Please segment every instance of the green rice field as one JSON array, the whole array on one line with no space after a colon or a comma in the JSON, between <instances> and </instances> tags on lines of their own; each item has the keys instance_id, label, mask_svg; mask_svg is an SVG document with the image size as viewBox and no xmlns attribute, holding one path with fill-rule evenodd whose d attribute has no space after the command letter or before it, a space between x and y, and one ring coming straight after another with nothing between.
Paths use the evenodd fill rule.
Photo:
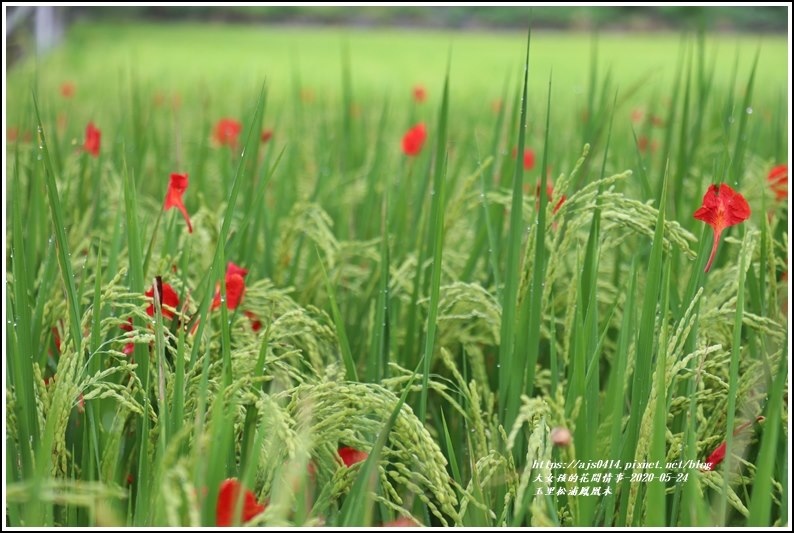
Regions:
<instances>
[{"instance_id":1,"label":"green rice field","mask_svg":"<svg viewBox=\"0 0 794 533\"><path fill-rule=\"evenodd\" d=\"M504 32L77 22L52 54L12 64L6 74L5 524L9 526L474 526L481 527L640 526L650 527L781 526L789 524L789 205L789 58L786 36L735 34Z\"/></svg>"}]
</instances>

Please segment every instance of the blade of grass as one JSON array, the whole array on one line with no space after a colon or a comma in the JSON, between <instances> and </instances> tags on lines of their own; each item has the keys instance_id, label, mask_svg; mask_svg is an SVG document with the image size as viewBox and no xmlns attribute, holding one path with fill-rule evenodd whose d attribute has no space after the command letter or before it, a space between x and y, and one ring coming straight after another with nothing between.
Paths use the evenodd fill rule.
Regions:
<instances>
[{"instance_id":1,"label":"blade of grass","mask_svg":"<svg viewBox=\"0 0 794 533\"><path fill-rule=\"evenodd\" d=\"M738 275L738 283L734 321L729 374L729 383L727 403L726 441L725 456L723 468L723 490L719 508L719 519L724 525L728 518L727 514L728 504L728 489L730 482L731 468L734 462L732 455L734 448L733 432L734 432L737 395L739 387L739 361L742 350L742 327L744 312L745 288L745 282L748 265L745 264L746 255L744 251L748 241L748 233L745 233L744 241L740 254L740 261Z\"/></svg>"},{"instance_id":2,"label":"blade of grass","mask_svg":"<svg viewBox=\"0 0 794 533\"><path fill-rule=\"evenodd\" d=\"M498 397L498 403L503 427L512 428L514 414L511 418L508 406L509 402L515 404L517 399L511 400L509 395L517 390L512 382L517 374L523 381L523 368L516 370L514 366L514 357L516 338L516 318L518 289L520 273L519 255L525 229L522 218L523 202L523 164L516 164L513 182L509 230L507 242L507 260L504 278L505 285L502 302L502 318L500 327ZM529 60L531 28L527 31L527 40L522 91L517 153L524 154L526 131Z\"/></svg>"},{"instance_id":3,"label":"blade of grass","mask_svg":"<svg viewBox=\"0 0 794 533\"><path fill-rule=\"evenodd\" d=\"M661 291L666 198L667 192L668 172L665 172L659 204L659 208L649 261L645 292L642 305L637 340L636 359L632 382L630 415L625 435L622 459L624 464L634 460L638 437L649 395L655 332L655 322L657 310L658 296ZM629 491L629 476L622 485L618 526L626 526L627 511Z\"/></svg>"},{"instance_id":4,"label":"blade of grass","mask_svg":"<svg viewBox=\"0 0 794 533\"><path fill-rule=\"evenodd\" d=\"M449 65L450 59L448 63L447 72L445 79L440 114L435 159L435 164L431 194L432 200L429 231L428 232L428 255L432 255L433 259L430 283L430 295L423 360L424 361L418 418L424 422L426 417L429 386L429 376L435 348L438 312L440 295L440 284L442 268L442 254L444 242L444 223L445 215L444 211L446 191L446 173L447 159L446 155L447 129L449 102Z\"/></svg>"},{"instance_id":5,"label":"blade of grass","mask_svg":"<svg viewBox=\"0 0 794 533\"><path fill-rule=\"evenodd\" d=\"M763 527L769 527L771 523L770 519L773 500L773 471L776 459L783 408L785 385L788 377L787 358L781 357L777 374L770 390L765 415L766 422L763 427L763 433L758 457L755 462L756 470L753 482L753 490L749 508L748 526ZM782 515L786 514L785 508L787 500L785 493L780 506ZM785 479L779 479L782 483L783 491L787 491ZM786 524L785 516L781 516L781 523Z\"/></svg>"},{"instance_id":6,"label":"blade of grass","mask_svg":"<svg viewBox=\"0 0 794 533\"><path fill-rule=\"evenodd\" d=\"M8 339L14 339L14 349L9 351L7 371L14 388L19 443L21 479L29 479L34 475L32 450L31 446L39 441L39 428L36 413L36 400L32 384L34 383L33 374L34 352L32 348L30 294L31 296L31 284L28 278L28 267L21 215L22 205L21 201L18 150L15 159L13 188L11 192L12 228L12 245L10 259L14 281L12 291L8 291L8 299L13 293L13 305L6 306L13 318L7 322L13 333Z\"/></svg>"},{"instance_id":7,"label":"blade of grass","mask_svg":"<svg viewBox=\"0 0 794 533\"><path fill-rule=\"evenodd\" d=\"M334 322L339 343L342 360L346 370L346 379L350 381L358 381L355 363L350 348L346 331L346 328L337 304L336 293L328 277L319 249L315 247L322 273L324 282L329 299L332 315Z\"/></svg>"},{"instance_id":8,"label":"blade of grass","mask_svg":"<svg viewBox=\"0 0 794 533\"><path fill-rule=\"evenodd\" d=\"M70 331L75 353L82 354L81 306L74 280L74 274L70 259L71 255L65 228L65 221L58 191L54 169L39 111L37 96L33 92L33 100L36 117L38 136L44 170L46 187L50 206L51 220L54 226L58 260L63 284L66 295ZM45 506L46 511L39 508L41 482L54 466L55 456L52 452L52 445L55 439L56 423L57 416L47 416L44 433L35 454L36 462L36 474L33 479L32 502L26 514L26 523L30 525L50 525L52 521L52 509ZM68 377L64 375L65 381L69 381ZM57 384L55 394L58 395Z\"/></svg>"},{"instance_id":9,"label":"blade of grass","mask_svg":"<svg viewBox=\"0 0 794 533\"><path fill-rule=\"evenodd\" d=\"M635 323L635 313L628 313L624 312L618 337L615 361L611 370L606 403L611 422L608 457L620 457L623 444L621 437L623 420L626 376L628 357L630 346L634 339ZM631 266L626 292L624 309L635 309L635 303L638 265L635 258ZM604 526L613 526L616 494L613 493L606 496L604 500L605 513Z\"/></svg>"},{"instance_id":10,"label":"blade of grass","mask_svg":"<svg viewBox=\"0 0 794 533\"><path fill-rule=\"evenodd\" d=\"M749 117L751 112L752 97L755 78L761 48L757 48L756 52L748 81L745 90L743 103L739 113L740 117L736 141L730 168L730 182L736 187L740 186L744 171L744 157L748 145L746 131Z\"/></svg>"},{"instance_id":11,"label":"blade of grass","mask_svg":"<svg viewBox=\"0 0 794 533\"><path fill-rule=\"evenodd\" d=\"M655 391L656 396L653 414L653 424L648 462L666 465L667 401L666 370L668 323L667 317L669 304L672 261L667 261L662 286L662 300L660 310L662 318L658 344L659 348L656 358L655 378L656 376ZM647 486L645 498L646 514L644 524L653 527L661 527L666 526L666 482L661 478L662 473L654 472L656 475Z\"/></svg>"},{"instance_id":12,"label":"blade of grass","mask_svg":"<svg viewBox=\"0 0 794 533\"><path fill-rule=\"evenodd\" d=\"M508 397L508 419L512 421L517 417L521 393L532 396L534 391L535 371L541 344L542 303L547 259L546 248L546 223L547 207L550 201L546 187L547 183L547 177L545 172L541 172L539 203L535 236L535 246L532 265L532 278L524 304L528 306L528 322L526 330L526 349L517 353L517 368L523 376L514 378L512 392ZM550 142L549 142L551 107L552 78L550 73L548 88L544 146L541 169L548 168Z\"/></svg>"},{"instance_id":13,"label":"blade of grass","mask_svg":"<svg viewBox=\"0 0 794 533\"><path fill-rule=\"evenodd\" d=\"M368 376L371 381L377 382L389 375L389 357L390 351L389 340L389 304L390 300L389 291L390 274L389 269L390 260L388 223L389 219L389 188L387 184L384 191L381 220L380 266L378 278L378 293L372 335L372 342L369 352Z\"/></svg>"}]
</instances>

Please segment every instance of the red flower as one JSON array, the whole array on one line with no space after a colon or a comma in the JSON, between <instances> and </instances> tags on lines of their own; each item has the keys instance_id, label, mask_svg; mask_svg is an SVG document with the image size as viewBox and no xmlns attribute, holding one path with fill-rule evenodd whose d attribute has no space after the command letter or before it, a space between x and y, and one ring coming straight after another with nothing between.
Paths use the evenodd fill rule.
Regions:
<instances>
[{"instance_id":1,"label":"red flower","mask_svg":"<svg viewBox=\"0 0 794 533\"><path fill-rule=\"evenodd\" d=\"M380 527L419 527L420 525L412 519L407 517L402 517L390 522L385 523Z\"/></svg>"},{"instance_id":2,"label":"red flower","mask_svg":"<svg viewBox=\"0 0 794 533\"><path fill-rule=\"evenodd\" d=\"M126 323L120 324L120 329L124 331L131 332L133 331L133 321L131 316ZM122 351L125 355L129 355L133 353L135 347L135 343L126 343Z\"/></svg>"},{"instance_id":3,"label":"red flower","mask_svg":"<svg viewBox=\"0 0 794 533\"><path fill-rule=\"evenodd\" d=\"M528 171L533 169L535 165L535 156L534 151L528 148L524 150L523 163L524 169Z\"/></svg>"},{"instance_id":4,"label":"red flower","mask_svg":"<svg viewBox=\"0 0 794 533\"><path fill-rule=\"evenodd\" d=\"M227 264L226 276L234 274L238 274L243 277L247 276L248 270L242 267L241 267L230 261Z\"/></svg>"},{"instance_id":5,"label":"red flower","mask_svg":"<svg viewBox=\"0 0 794 533\"><path fill-rule=\"evenodd\" d=\"M84 149L94 157L98 157L99 153L100 145L101 131L94 126L93 122L89 122L86 128L85 140L84 145Z\"/></svg>"},{"instance_id":6,"label":"red flower","mask_svg":"<svg viewBox=\"0 0 794 533\"><path fill-rule=\"evenodd\" d=\"M234 478L230 478L223 481L219 489L216 510L216 526L221 527L226 527L232 525L238 498L242 487L239 481ZM243 503L241 511L240 519L243 523L247 522L259 514L264 512L267 506L258 502L254 493L249 490L245 490L243 497Z\"/></svg>"},{"instance_id":7,"label":"red flower","mask_svg":"<svg viewBox=\"0 0 794 533\"><path fill-rule=\"evenodd\" d=\"M404 153L409 156L415 156L420 153L427 136L426 129L424 123L419 123L407 131L402 140L402 148Z\"/></svg>"},{"instance_id":8,"label":"red flower","mask_svg":"<svg viewBox=\"0 0 794 533\"><path fill-rule=\"evenodd\" d=\"M183 196L188 186L188 174L183 174L171 173L169 184L167 191L164 204L164 211L176 207L182 214L186 221L190 233L192 233L192 227L189 216L183 202Z\"/></svg>"},{"instance_id":9,"label":"red flower","mask_svg":"<svg viewBox=\"0 0 794 533\"><path fill-rule=\"evenodd\" d=\"M651 152L655 152L658 147L658 144L656 140L649 141L647 137L643 135L637 139L637 145L640 152L645 153L649 148Z\"/></svg>"},{"instance_id":10,"label":"red flower","mask_svg":"<svg viewBox=\"0 0 794 533\"><path fill-rule=\"evenodd\" d=\"M639 108L635 108L632 112L631 114L631 118L632 122L637 123L641 123L643 119L645 114L643 109Z\"/></svg>"},{"instance_id":11,"label":"red flower","mask_svg":"<svg viewBox=\"0 0 794 533\"><path fill-rule=\"evenodd\" d=\"M266 143L271 139L273 135L273 131L271 129L267 129L262 131L261 136L261 141L262 143Z\"/></svg>"},{"instance_id":12,"label":"red flower","mask_svg":"<svg viewBox=\"0 0 794 533\"><path fill-rule=\"evenodd\" d=\"M524 152L523 161L523 165L525 170L529 171L533 169L535 165L535 155L533 150L527 147ZM518 148L514 147L511 153L512 157L515 158L517 157L517 149Z\"/></svg>"},{"instance_id":13,"label":"red flower","mask_svg":"<svg viewBox=\"0 0 794 533\"><path fill-rule=\"evenodd\" d=\"M350 447L345 446L338 449L338 454L347 468L359 462L366 460L368 456L367 452L360 451Z\"/></svg>"},{"instance_id":14,"label":"red flower","mask_svg":"<svg viewBox=\"0 0 794 533\"><path fill-rule=\"evenodd\" d=\"M553 192L553 183L547 179L546 192L548 203L552 204L554 199ZM566 194L561 196L561 197L553 209L553 213L556 213L561 207L567 198ZM536 189L535 193L538 200L535 205L536 205L536 209L539 209L540 203L539 199L540 195L540 183L539 180L536 184ZM525 184L525 191L527 186Z\"/></svg>"},{"instance_id":15,"label":"red flower","mask_svg":"<svg viewBox=\"0 0 794 533\"><path fill-rule=\"evenodd\" d=\"M261 330L262 324L258 317L253 312L249 311L244 311L244 315L250 319L251 323L251 327L254 332L257 332Z\"/></svg>"},{"instance_id":16,"label":"red flower","mask_svg":"<svg viewBox=\"0 0 794 533\"><path fill-rule=\"evenodd\" d=\"M711 184L703 198L703 205L695 211L694 218L704 221L712 227L714 232L714 242L708 262L705 268L705 272L709 271L716 254L722 231L728 227L738 224L749 218L751 213L749 205L742 195L725 184Z\"/></svg>"},{"instance_id":17,"label":"red flower","mask_svg":"<svg viewBox=\"0 0 794 533\"><path fill-rule=\"evenodd\" d=\"M166 283L162 283L162 290L160 295L163 318L172 319L174 316L174 311L179 305L179 299L177 294L171 286ZM148 315L153 317L155 313L154 302L147 307L146 311ZM144 294L153 301L154 293L154 287L152 287Z\"/></svg>"},{"instance_id":18,"label":"red flower","mask_svg":"<svg viewBox=\"0 0 794 533\"><path fill-rule=\"evenodd\" d=\"M234 310L239 304L243 296L245 289L245 284L244 277L238 273L234 272L230 273L227 269L227 273L225 278L226 296L227 308L230 310ZM217 287L213 300L211 308L213 310L221 306L221 302L220 288Z\"/></svg>"},{"instance_id":19,"label":"red flower","mask_svg":"<svg viewBox=\"0 0 794 533\"><path fill-rule=\"evenodd\" d=\"M55 346L58 353L59 355L61 351L61 340L58 329L55 325L51 329Z\"/></svg>"},{"instance_id":20,"label":"red flower","mask_svg":"<svg viewBox=\"0 0 794 533\"><path fill-rule=\"evenodd\" d=\"M216 125L214 133L215 141L220 145L227 145L231 147L236 146L239 135L242 129L241 124L236 120L228 118L222 118Z\"/></svg>"},{"instance_id":21,"label":"red flower","mask_svg":"<svg viewBox=\"0 0 794 533\"><path fill-rule=\"evenodd\" d=\"M788 195L788 173L787 164L783 164L773 167L770 171L767 178L771 188L775 195L776 200L785 200Z\"/></svg>"},{"instance_id":22,"label":"red flower","mask_svg":"<svg viewBox=\"0 0 794 533\"><path fill-rule=\"evenodd\" d=\"M704 471L713 471L717 465L718 465L724 460L727 446L727 442L723 441L709 456L706 461L706 467L701 470ZM752 425L754 421L749 421L740 425L734 430L733 435L737 435ZM757 416L756 421L760 422L764 420L764 416Z\"/></svg>"},{"instance_id":23,"label":"red flower","mask_svg":"<svg viewBox=\"0 0 794 533\"><path fill-rule=\"evenodd\" d=\"M61 84L60 91L61 95L65 98L69 99L74 95L75 91L75 87L74 83L68 81Z\"/></svg>"},{"instance_id":24,"label":"red flower","mask_svg":"<svg viewBox=\"0 0 794 533\"><path fill-rule=\"evenodd\" d=\"M416 85L413 89L413 98L417 103L421 103L425 101L427 97L427 92L424 86L420 85Z\"/></svg>"}]
</instances>

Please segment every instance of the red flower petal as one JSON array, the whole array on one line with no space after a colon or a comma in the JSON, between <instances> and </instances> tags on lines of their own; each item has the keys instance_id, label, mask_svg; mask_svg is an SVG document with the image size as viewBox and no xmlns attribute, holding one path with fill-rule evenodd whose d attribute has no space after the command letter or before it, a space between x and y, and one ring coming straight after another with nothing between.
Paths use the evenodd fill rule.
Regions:
<instances>
[{"instance_id":1,"label":"red flower petal","mask_svg":"<svg viewBox=\"0 0 794 533\"><path fill-rule=\"evenodd\" d=\"M528 148L524 150L523 163L524 169L528 171L533 169L535 165L535 155L533 150Z\"/></svg>"},{"instance_id":2,"label":"red flower petal","mask_svg":"<svg viewBox=\"0 0 794 533\"><path fill-rule=\"evenodd\" d=\"M238 274L243 277L247 276L248 270L242 267L241 267L230 261L227 264L226 276L234 274Z\"/></svg>"},{"instance_id":3,"label":"red flower petal","mask_svg":"<svg viewBox=\"0 0 794 533\"><path fill-rule=\"evenodd\" d=\"M273 131L269 129L265 129L261 134L261 141L262 143L266 143L271 139L273 135Z\"/></svg>"},{"instance_id":4,"label":"red flower petal","mask_svg":"<svg viewBox=\"0 0 794 533\"><path fill-rule=\"evenodd\" d=\"M166 194L164 204L164 210L168 210L175 206L182 214L187 224L189 232L192 233L192 225L186 208L183 201L183 196L189 184L188 175L184 174L172 173L170 177L169 185Z\"/></svg>"},{"instance_id":5,"label":"red flower petal","mask_svg":"<svg viewBox=\"0 0 794 533\"><path fill-rule=\"evenodd\" d=\"M231 526L234 517L234 513L240 491L242 487L238 480L234 478L230 478L223 481L219 489L216 510L216 526L221 527ZM240 518L241 523L247 522L259 514L265 511L267 505L259 504L254 493L249 490L245 490L243 497L244 498Z\"/></svg>"},{"instance_id":6,"label":"red flower petal","mask_svg":"<svg viewBox=\"0 0 794 533\"><path fill-rule=\"evenodd\" d=\"M85 140L84 145L84 149L94 157L98 157L100 148L101 132L94 126L93 122L89 122L86 128Z\"/></svg>"},{"instance_id":7,"label":"red flower petal","mask_svg":"<svg viewBox=\"0 0 794 533\"><path fill-rule=\"evenodd\" d=\"M177 294L169 284L163 282L162 286L161 303L163 317L167 319L172 319L174 316L174 311L179 305L179 299ZM155 313L154 306L154 302L147 307L146 311L148 315L153 317ZM144 293L148 297L153 300L154 294L154 286Z\"/></svg>"},{"instance_id":8,"label":"red flower petal","mask_svg":"<svg viewBox=\"0 0 794 533\"><path fill-rule=\"evenodd\" d=\"M133 321L131 316L127 321L119 326L121 330L129 332L133 331ZM133 343L126 343L122 350L122 353L128 356L134 352L135 344Z\"/></svg>"},{"instance_id":9,"label":"red flower petal","mask_svg":"<svg viewBox=\"0 0 794 533\"><path fill-rule=\"evenodd\" d=\"M60 354L61 350L61 340L58 329L55 325L51 329L51 331L53 336L53 340L58 354Z\"/></svg>"},{"instance_id":10,"label":"red flower petal","mask_svg":"<svg viewBox=\"0 0 794 533\"><path fill-rule=\"evenodd\" d=\"M421 151L427 136L426 129L424 123L419 123L407 131L402 140L402 148L404 153L409 156L416 156Z\"/></svg>"},{"instance_id":11,"label":"red flower petal","mask_svg":"<svg viewBox=\"0 0 794 533\"><path fill-rule=\"evenodd\" d=\"M218 145L227 145L231 147L236 146L239 135L242 129L241 124L236 120L228 118L223 118L216 124L214 132L214 138Z\"/></svg>"},{"instance_id":12,"label":"red flower petal","mask_svg":"<svg viewBox=\"0 0 794 533\"><path fill-rule=\"evenodd\" d=\"M360 451L350 447L345 446L338 449L338 453L343 462L345 466L349 467L359 462L366 460L368 456L367 452Z\"/></svg>"},{"instance_id":13,"label":"red flower petal","mask_svg":"<svg viewBox=\"0 0 794 533\"><path fill-rule=\"evenodd\" d=\"M420 525L412 519L407 517L400 517L400 518L383 524L381 527L420 527Z\"/></svg>"},{"instance_id":14,"label":"red flower petal","mask_svg":"<svg viewBox=\"0 0 794 533\"><path fill-rule=\"evenodd\" d=\"M254 332L260 331L262 327L262 324L258 317L254 313L250 311L244 311L244 315L250 319L251 323L251 327Z\"/></svg>"},{"instance_id":15,"label":"red flower petal","mask_svg":"<svg viewBox=\"0 0 794 533\"><path fill-rule=\"evenodd\" d=\"M783 164L773 167L770 171L767 178L771 188L775 195L776 200L785 200L788 195L788 173L787 164Z\"/></svg>"},{"instance_id":16,"label":"red flower petal","mask_svg":"<svg viewBox=\"0 0 794 533\"><path fill-rule=\"evenodd\" d=\"M728 227L738 224L749 218L751 213L749 205L743 196L725 184L711 184L704 196L702 206L694 212L694 218L705 222L713 228L714 234L714 241L711 253L704 272L709 271L715 257L722 231Z\"/></svg>"},{"instance_id":17,"label":"red flower petal","mask_svg":"<svg viewBox=\"0 0 794 533\"><path fill-rule=\"evenodd\" d=\"M702 470L704 471L708 471L712 470L724 460L726 454L727 442L723 441L709 456L706 461L707 467ZM752 425L754 421L749 421L740 425L734 430L733 435L737 435ZM758 416L755 421L760 422L764 420L764 416Z\"/></svg>"},{"instance_id":18,"label":"red flower petal","mask_svg":"<svg viewBox=\"0 0 794 533\"><path fill-rule=\"evenodd\" d=\"M227 308L230 310L234 310L239 304L243 296L245 289L245 282L242 275L235 273L227 274L225 279L226 289L226 296ZM213 300L211 308L213 310L221 306L221 299L220 288L217 288Z\"/></svg>"},{"instance_id":19,"label":"red flower petal","mask_svg":"<svg viewBox=\"0 0 794 533\"><path fill-rule=\"evenodd\" d=\"M547 199L548 203L553 203L554 198L553 183L547 179L546 192ZM567 198L567 195L562 195L553 209L553 213L556 213L561 207ZM536 182L536 196L540 197L540 182ZM536 209L539 209L540 204L539 199L536 204Z\"/></svg>"},{"instance_id":20,"label":"red flower petal","mask_svg":"<svg viewBox=\"0 0 794 533\"><path fill-rule=\"evenodd\" d=\"M417 103L421 103L425 101L427 97L427 92L424 86L420 85L416 85L413 89L413 98Z\"/></svg>"},{"instance_id":21,"label":"red flower petal","mask_svg":"<svg viewBox=\"0 0 794 533\"><path fill-rule=\"evenodd\" d=\"M74 83L70 82L65 82L61 84L60 91L61 95L65 98L69 99L74 95L75 91L75 87Z\"/></svg>"}]
</instances>

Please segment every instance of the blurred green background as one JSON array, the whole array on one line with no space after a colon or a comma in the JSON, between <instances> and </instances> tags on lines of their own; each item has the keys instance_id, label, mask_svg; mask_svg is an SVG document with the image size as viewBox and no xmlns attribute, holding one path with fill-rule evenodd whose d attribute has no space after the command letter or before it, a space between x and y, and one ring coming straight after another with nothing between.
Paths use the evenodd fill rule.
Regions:
<instances>
[{"instance_id":1,"label":"blurred green background","mask_svg":"<svg viewBox=\"0 0 794 533\"><path fill-rule=\"evenodd\" d=\"M342 56L345 46L349 52L352 81L356 97L372 96L410 99L410 88L415 84L426 84L431 102L438 97L447 63L451 55L451 81L458 103L477 98L482 106L501 96L505 80L518 81L526 36L525 31L475 32L432 30L297 27L212 24L197 22L176 24L105 22L78 22L68 29L64 44L38 61L28 58L11 69L8 80L9 98L28 90L34 79L45 89L69 80L76 84L78 97L97 90L117 92L118 83L133 74L138 82L157 90L178 90L188 99L208 84L234 96L266 78L270 95L277 100L295 90L296 84L309 89L317 101L337 97L341 91ZM595 44L599 71L609 73L623 94L638 84L640 93L648 96L670 86L684 50L695 47L695 34L667 33L626 33L552 32L534 30L530 64L530 92L540 99L552 75L556 100L580 100L587 91L588 76ZM757 94L771 93L776 97L786 91L788 56L786 38L778 35L710 34L707 38L706 65L716 62L714 82L717 87L732 83L738 67L738 80L744 80L759 49Z\"/></svg>"}]
</instances>

